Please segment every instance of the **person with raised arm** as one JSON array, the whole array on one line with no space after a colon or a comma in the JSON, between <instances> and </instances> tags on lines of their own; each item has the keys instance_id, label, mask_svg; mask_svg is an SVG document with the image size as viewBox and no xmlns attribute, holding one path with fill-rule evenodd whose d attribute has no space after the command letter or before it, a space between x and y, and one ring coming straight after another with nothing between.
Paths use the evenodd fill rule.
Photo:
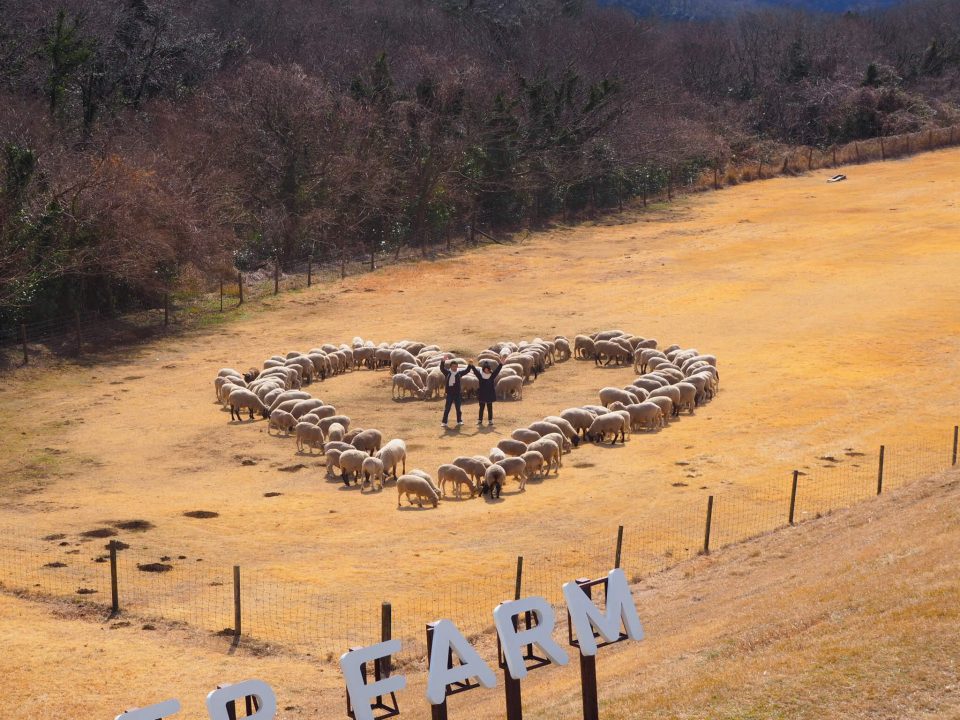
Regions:
<instances>
[{"instance_id":1,"label":"person with raised arm","mask_svg":"<svg viewBox=\"0 0 960 720\"><path fill-rule=\"evenodd\" d=\"M461 408L462 402L462 396L461 379L474 368L472 362L463 370L459 370L459 363L454 359L447 369L447 361L453 357L448 352L441 361L440 369L445 379L445 405L441 425L448 428L448 419L451 406L455 406L458 426L463 425Z\"/></svg>"},{"instance_id":2,"label":"person with raised arm","mask_svg":"<svg viewBox=\"0 0 960 720\"><path fill-rule=\"evenodd\" d=\"M489 362L480 362L481 368L471 367L472 371L479 381L478 397L479 401L479 414L477 424L482 426L484 410L486 406L488 425L494 425L493 416L493 404L496 400L496 379L504 364L498 361L495 369L491 371Z\"/></svg>"}]
</instances>

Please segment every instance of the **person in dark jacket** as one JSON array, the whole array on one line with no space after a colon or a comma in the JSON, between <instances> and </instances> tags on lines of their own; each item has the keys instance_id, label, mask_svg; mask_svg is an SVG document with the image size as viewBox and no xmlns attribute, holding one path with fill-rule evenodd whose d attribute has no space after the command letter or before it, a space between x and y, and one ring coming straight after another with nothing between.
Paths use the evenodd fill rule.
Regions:
<instances>
[{"instance_id":1,"label":"person in dark jacket","mask_svg":"<svg viewBox=\"0 0 960 720\"><path fill-rule=\"evenodd\" d=\"M481 363L481 369L472 366L472 371L479 381L478 400L479 398L479 415L477 424L482 425L485 406L486 406L488 423L489 427L493 425L493 404L496 400L496 378L503 366L502 363L498 362L496 368L491 371L487 363Z\"/></svg>"},{"instance_id":2,"label":"person in dark jacket","mask_svg":"<svg viewBox=\"0 0 960 720\"><path fill-rule=\"evenodd\" d=\"M451 406L456 406L457 425L463 425L461 409L462 397L461 379L474 368L471 362L466 369L458 372L459 364L455 361L451 362L448 370L446 363L451 357L448 353L441 362L440 369L445 379L445 406L441 425L447 428L449 414Z\"/></svg>"}]
</instances>

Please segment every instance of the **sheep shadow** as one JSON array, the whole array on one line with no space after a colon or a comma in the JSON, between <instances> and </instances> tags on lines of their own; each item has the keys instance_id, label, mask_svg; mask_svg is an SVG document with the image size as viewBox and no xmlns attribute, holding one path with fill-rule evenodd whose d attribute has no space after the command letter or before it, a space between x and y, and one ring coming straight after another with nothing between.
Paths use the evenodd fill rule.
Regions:
<instances>
[{"instance_id":1,"label":"sheep shadow","mask_svg":"<svg viewBox=\"0 0 960 720\"><path fill-rule=\"evenodd\" d=\"M439 508L433 506L428 502L421 507L415 504L411 505L402 505L397 507L397 511L403 512L414 511L418 511L435 510Z\"/></svg>"},{"instance_id":2,"label":"sheep shadow","mask_svg":"<svg viewBox=\"0 0 960 720\"><path fill-rule=\"evenodd\" d=\"M248 419L236 420L233 419L227 424L231 426L246 425L255 424L266 420L265 418L246 418Z\"/></svg>"}]
</instances>

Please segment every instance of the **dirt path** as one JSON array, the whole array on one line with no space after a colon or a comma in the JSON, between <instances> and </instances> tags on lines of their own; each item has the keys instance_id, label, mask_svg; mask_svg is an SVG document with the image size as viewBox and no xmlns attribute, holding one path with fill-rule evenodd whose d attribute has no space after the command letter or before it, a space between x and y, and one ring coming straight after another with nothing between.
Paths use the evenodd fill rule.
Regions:
<instances>
[{"instance_id":1,"label":"dirt path","mask_svg":"<svg viewBox=\"0 0 960 720\"><path fill-rule=\"evenodd\" d=\"M172 557L177 571L200 558L206 567L238 564L263 583L306 583L325 592L345 592L374 608L385 598L429 607L440 587L478 583L507 589L516 554L555 553L554 557L622 521L650 525L703 504L708 494L756 501L758 514L782 512L783 494L767 491L797 466L821 477L852 470L859 452L901 446L935 432L947 453L949 428L958 420L955 389L960 378L960 177L956 172L960 151L946 150L903 161L853 168L846 183L826 185L824 173L739 187L686 200L682 206L612 224L536 233L521 245L486 248L457 259L400 267L281 297L268 310L214 329L148 345L121 359L51 372L17 372L0 386L0 431L5 439L0 465L5 487L0 503L0 528L34 538L51 533L77 534L116 520L148 519L155 529L120 536L145 558ZM494 341L616 328L719 355L722 391L716 401L657 435L636 436L623 448L582 448L568 456L562 474L494 504L483 500L443 502L438 510L397 509L395 492L362 493L325 480L319 460L295 455L294 441L266 436L264 422L232 424L213 401L212 379L220 366L249 367L274 354L362 336L376 341L412 338L474 352ZM499 403L496 433L467 424L459 435L440 431L438 402L391 402L387 373L357 372L309 388L365 426L407 439L411 465L431 470L458 455L484 452L513 428L572 405L595 402L598 388L629 383L632 372L573 361L558 365L525 389L523 402ZM182 516L192 510L216 511L220 517L203 521Z\"/></svg>"}]
</instances>

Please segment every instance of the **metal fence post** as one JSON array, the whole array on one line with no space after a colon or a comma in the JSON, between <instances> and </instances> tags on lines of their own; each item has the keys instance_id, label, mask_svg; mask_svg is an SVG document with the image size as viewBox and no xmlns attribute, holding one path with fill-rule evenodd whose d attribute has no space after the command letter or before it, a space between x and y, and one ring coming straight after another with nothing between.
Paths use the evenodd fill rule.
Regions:
<instances>
[{"instance_id":1,"label":"metal fence post","mask_svg":"<svg viewBox=\"0 0 960 720\"><path fill-rule=\"evenodd\" d=\"M242 629L241 604L240 566L236 565L233 568L234 609L234 636L236 640L241 636Z\"/></svg>"},{"instance_id":2,"label":"metal fence post","mask_svg":"<svg viewBox=\"0 0 960 720\"><path fill-rule=\"evenodd\" d=\"M951 466L956 466L958 457L958 434L960 434L960 426L955 426L953 434L953 442L952 457Z\"/></svg>"},{"instance_id":3,"label":"metal fence post","mask_svg":"<svg viewBox=\"0 0 960 720\"><path fill-rule=\"evenodd\" d=\"M23 354L23 364L27 365L29 361L27 342L27 338L26 325L23 321L20 324L20 330Z\"/></svg>"},{"instance_id":4,"label":"metal fence post","mask_svg":"<svg viewBox=\"0 0 960 720\"><path fill-rule=\"evenodd\" d=\"M714 496L710 495L708 498L705 528L705 532L703 550L703 554L709 554L710 550L710 541L714 500Z\"/></svg>"},{"instance_id":5,"label":"metal fence post","mask_svg":"<svg viewBox=\"0 0 960 720\"><path fill-rule=\"evenodd\" d=\"M882 445L880 447L878 468L877 489L877 496L882 493L884 469L885 447L886 446Z\"/></svg>"},{"instance_id":6,"label":"metal fence post","mask_svg":"<svg viewBox=\"0 0 960 720\"><path fill-rule=\"evenodd\" d=\"M523 556L518 556L517 559L515 586L515 592L514 599L520 599L521 595L521 591L523 570Z\"/></svg>"},{"instance_id":7,"label":"metal fence post","mask_svg":"<svg viewBox=\"0 0 960 720\"><path fill-rule=\"evenodd\" d=\"M115 540L109 541L109 555L111 583L111 601L112 615L119 614L118 572L117 563L117 548Z\"/></svg>"},{"instance_id":8,"label":"metal fence post","mask_svg":"<svg viewBox=\"0 0 960 720\"><path fill-rule=\"evenodd\" d=\"M619 569L621 567L622 549L624 526L620 525L618 529L615 557L615 569Z\"/></svg>"},{"instance_id":9,"label":"metal fence post","mask_svg":"<svg viewBox=\"0 0 960 720\"><path fill-rule=\"evenodd\" d=\"M790 525L794 525L795 510L799 471L794 469L793 473L792 486L788 520Z\"/></svg>"},{"instance_id":10,"label":"metal fence post","mask_svg":"<svg viewBox=\"0 0 960 720\"><path fill-rule=\"evenodd\" d=\"M274 295L277 295L279 292L279 277L280 269L279 260L275 260L274 267Z\"/></svg>"},{"instance_id":11,"label":"metal fence post","mask_svg":"<svg viewBox=\"0 0 960 720\"><path fill-rule=\"evenodd\" d=\"M243 290L243 285L242 272L238 271L237 275L238 287L239 300L238 305L242 305L244 301Z\"/></svg>"}]
</instances>

